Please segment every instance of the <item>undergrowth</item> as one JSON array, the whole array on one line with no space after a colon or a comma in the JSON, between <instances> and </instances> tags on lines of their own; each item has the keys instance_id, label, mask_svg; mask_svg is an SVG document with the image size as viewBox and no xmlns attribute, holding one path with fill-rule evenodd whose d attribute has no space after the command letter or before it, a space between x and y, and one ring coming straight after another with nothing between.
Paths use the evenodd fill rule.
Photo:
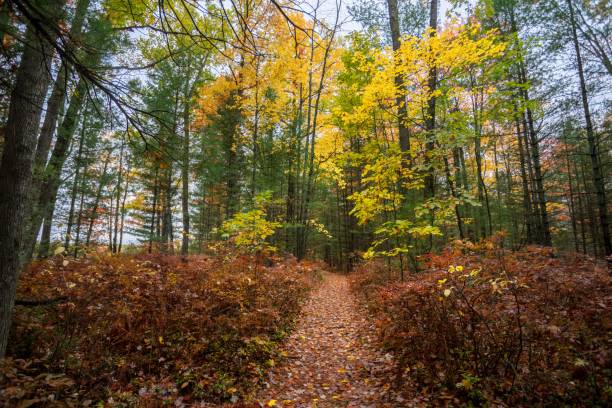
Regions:
<instances>
[{"instance_id":1,"label":"undergrowth","mask_svg":"<svg viewBox=\"0 0 612 408\"><path fill-rule=\"evenodd\" d=\"M0 400L7 406L43 406L61 400L61 406L161 406L171 402L178 406L196 401L215 403L240 401L252 394L265 372L279 357L275 346L288 332L310 287L316 283L318 267L314 264L279 261L274 266L266 267L248 257L223 258L163 256L159 255L115 256L92 254L83 259L75 260L59 257L35 264L22 274L18 294L19 299L51 299L57 302L35 306L16 306L8 356L0 371Z\"/></svg>"},{"instance_id":2,"label":"undergrowth","mask_svg":"<svg viewBox=\"0 0 612 408\"><path fill-rule=\"evenodd\" d=\"M408 276L403 283L389 279L388 266L379 262L364 264L351 280L352 287L359 295L375 318L381 342L397 359L396 385L423 405L502 406L606 406L612 401L610 341L612 293L610 289L611 277L605 265L577 255L557 257L549 249L533 247L517 252L495 248L492 242L475 245L458 242L442 253L428 256L426 271Z\"/></svg>"}]
</instances>

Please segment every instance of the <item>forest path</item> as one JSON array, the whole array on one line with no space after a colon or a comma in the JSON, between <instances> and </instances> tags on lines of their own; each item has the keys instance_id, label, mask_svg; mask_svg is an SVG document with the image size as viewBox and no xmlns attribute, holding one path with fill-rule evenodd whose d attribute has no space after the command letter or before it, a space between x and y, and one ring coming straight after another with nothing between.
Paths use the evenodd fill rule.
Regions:
<instances>
[{"instance_id":1,"label":"forest path","mask_svg":"<svg viewBox=\"0 0 612 408\"><path fill-rule=\"evenodd\" d=\"M388 383L393 380L391 356L381 354L374 341L375 331L349 289L347 277L325 272L323 281L303 307L301 317L295 329L285 343L282 351L288 355L286 361L272 369L267 380L267 388L261 391L257 399L262 406L293 407L395 407L403 405L401 397L391 395Z\"/></svg>"}]
</instances>

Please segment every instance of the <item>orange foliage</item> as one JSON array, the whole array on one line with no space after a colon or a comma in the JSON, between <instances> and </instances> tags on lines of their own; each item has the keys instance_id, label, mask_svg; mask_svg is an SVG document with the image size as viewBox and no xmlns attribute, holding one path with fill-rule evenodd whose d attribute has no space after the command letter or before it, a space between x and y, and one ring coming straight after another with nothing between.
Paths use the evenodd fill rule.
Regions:
<instances>
[{"instance_id":1,"label":"orange foliage","mask_svg":"<svg viewBox=\"0 0 612 408\"><path fill-rule=\"evenodd\" d=\"M375 263L364 265L352 281L352 287L360 293L375 317L382 342L397 358L397 379L407 389L420 390L420 403L443 403L476 405L541 406L603 406L610 403L609 380L612 362L607 335L610 329L612 294L610 290L611 278L605 266L577 255L570 259L555 258L550 249L533 247L517 252L504 251L488 241L478 245L458 243L441 254L429 256L428 270L411 276L403 283L385 281L386 265Z\"/></svg>"},{"instance_id":2,"label":"orange foliage","mask_svg":"<svg viewBox=\"0 0 612 408\"><path fill-rule=\"evenodd\" d=\"M314 282L315 266L288 260L271 267L256 266L248 258L236 258L225 261L199 256L183 259L177 256L125 256L92 255L77 261L59 258L36 264L23 274L18 293L19 299L67 299L50 305L16 308L8 358L0 370L0 399L11 406L20 401L46 401L49 395L72 406L81 406L111 399L116 403L131 406L162 406L165 400L188 402L204 400L216 403L241 399L250 393L276 355L275 346L290 327L309 288Z\"/></svg>"}]
</instances>

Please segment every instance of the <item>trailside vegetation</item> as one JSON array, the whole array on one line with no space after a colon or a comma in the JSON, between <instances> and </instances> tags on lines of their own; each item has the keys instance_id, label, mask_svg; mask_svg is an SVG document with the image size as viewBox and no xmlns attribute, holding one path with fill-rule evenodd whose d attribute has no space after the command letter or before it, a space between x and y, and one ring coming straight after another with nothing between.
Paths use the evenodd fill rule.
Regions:
<instances>
[{"instance_id":1,"label":"trailside vegetation","mask_svg":"<svg viewBox=\"0 0 612 408\"><path fill-rule=\"evenodd\" d=\"M56 404L137 406L250 403L274 372L282 339L300 315L315 330L350 327L352 335L369 337L357 354L397 365L397 381L386 384L382 374L370 385L400 405L421 396L424 404L521 405L609 405L609 278L612 257L610 181L612 177L612 13L607 0L0 0L0 402L21 407ZM379 338L390 356L362 348L375 345L354 294L361 294L380 326ZM342 404L372 405L370 388L343 384ZM333 335L298 338L297 349L329 352ZM346 276L329 277L312 297L313 271L325 269L354 277L354 292L347 291ZM318 311L332 318L335 305L342 309L337 326L309 320ZM321 354L327 376L341 359ZM323 395L333 387L312 388Z\"/></svg>"},{"instance_id":2,"label":"trailside vegetation","mask_svg":"<svg viewBox=\"0 0 612 408\"><path fill-rule=\"evenodd\" d=\"M200 256L183 259L179 256L140 255L136 256L114 256L93 253L76 261L60 255L33 265L23 273L18 298L33 301L16 305L8 358L3 361L1 370L2 400L8 406L50 403L49 396L70 406L92 406L101 401L120 406L157 406L178 401L186 405L202 401L217 403L247 399L256 391L267 370L282 358L276 347L291 329L302 302L320 279L320 265L287 260L268 267L257 265L248 257Z\"/></svg>"},{"instance_id":3,"label":"trailside vegetation","mask_svg":"<svg viewBox=\"0 0 612 408\"><path fill-rule=\"evenodd\" d=\"M383 262L364 265L352 278L352 286L374 316L382 346L394 355L396 363L395 381L415 403L425 405L443 404L481 406L500 404L504 406L604 406L610 401L610 351L607 337L611 303L610 276L606 267L586 257L552 257L549 249L533 246L517 252L501 248L498 241L489 240L477 245L458 241L439 254L428 256L426 270L399 283Z\"/></svg>"}]
</instances>

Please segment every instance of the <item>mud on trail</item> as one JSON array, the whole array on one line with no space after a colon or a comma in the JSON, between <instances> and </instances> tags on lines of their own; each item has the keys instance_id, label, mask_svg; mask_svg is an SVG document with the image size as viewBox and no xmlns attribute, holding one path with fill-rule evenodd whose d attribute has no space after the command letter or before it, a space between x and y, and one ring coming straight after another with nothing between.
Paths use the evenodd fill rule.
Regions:
<instances>
[{"instance_id":1,"label":"mud on trail","mask_svg":"<svg viewBox=\"0 0 612 408\"><path fill-rule=\"evenodd\" d=\"M270 371L264 388L256 398L261 406L294 407L394 407L405 405L402 398L391 391L390 384L393 379L393 364L391 356L381 353L374 340L375 332L365 313L361 310L349 288L347 277L337 274L325 273L323 281L304 306L300 319L294 331L286 341L281 353L288 358Z\"/></svg>"}]
</instances>

